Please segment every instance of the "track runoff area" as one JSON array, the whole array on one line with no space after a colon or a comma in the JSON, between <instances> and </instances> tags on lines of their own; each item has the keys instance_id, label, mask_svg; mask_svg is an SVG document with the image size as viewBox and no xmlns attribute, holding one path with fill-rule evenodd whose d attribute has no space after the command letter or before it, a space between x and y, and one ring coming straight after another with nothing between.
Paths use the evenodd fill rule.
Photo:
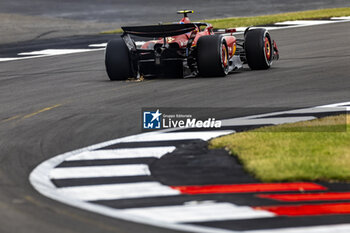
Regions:
<instances>
[{"instance_id":1,"label":"track runoff area","mask_svg":"<svg viewBox=\"0 0 350 233\"><path fill-rule=\"evenodd\" d=\"M349 184L339 184L313 182L261 183L245 173L239 163L224 150L208 150L207 141L216 137L268 125L274 125L309 120L343 113L350 109L350 102L322 106L221 120L222 126L219 130L177 129L154 131L113 140L59 155L44 162L34 169L30 176L30 181L36 190L45 196L66 204L107 216L150 225L191 232L250 232L301 233L328 232L350 232L350 199Z\"/></svg>"},{"instance_id":2,"label":"track runoff area","mask_svg":"<svg viewBox=\"0 0 350 233\"><path fill-rule=\"evenodd\" d=\"M15 56L5 57L0 57L0 62L14 61L19 60L32 59L44 57L63 55L70 54L91 52L95 51L104 50L107 44L107 42L103 43L95 44L88 44L84 45L80 48L75 48L77 47L71 48L68 44L66 48L50 48L34 51L22 51L18 52ZM271 26L263 27L269 30L276 30L290 28L305 27L318 25L338 23L341 22L350 22L350 17L333 17L328 20L304 20L288 21L276 23ZM237 33L233 34L241 34L245 31L246 27L237 28ZM145 42L139 41L136 45L141 45Z\"/></svg>"}]
</instances>

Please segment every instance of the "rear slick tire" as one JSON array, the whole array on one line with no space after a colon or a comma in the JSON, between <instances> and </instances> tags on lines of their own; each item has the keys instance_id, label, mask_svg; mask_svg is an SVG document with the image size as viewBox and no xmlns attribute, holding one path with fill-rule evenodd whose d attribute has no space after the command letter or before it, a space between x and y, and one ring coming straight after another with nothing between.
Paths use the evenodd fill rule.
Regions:
<instances>
[{"instance_id":1,"label":"rear slick tire","mask_svg":"<svg viewBox=\"0 0 350 233\"><path fill-rule=\"evenodd\" d=\"M105 53L105 64L106 70L110 80L112 81L119 80L125 80L131 77L132 77L132 72L130 58L130 53L127 47L127 46L122 38L117 38L119 39L114 39L108 42Z\"/></svg>"},{"instance_id":2,"label":"rear slick tire","mask_svg":"<svg viewBox=\"0 0 350 233\"><path fill-rule=\"evenodd\" d=\"M222 77L228 75L229 65L228 48L225 40L223 36L219 35L220 36L214 35L209 35L207 36L200 37L197 43L197 60L199 75L203 77Z\"/></svg>"}]
</instances>

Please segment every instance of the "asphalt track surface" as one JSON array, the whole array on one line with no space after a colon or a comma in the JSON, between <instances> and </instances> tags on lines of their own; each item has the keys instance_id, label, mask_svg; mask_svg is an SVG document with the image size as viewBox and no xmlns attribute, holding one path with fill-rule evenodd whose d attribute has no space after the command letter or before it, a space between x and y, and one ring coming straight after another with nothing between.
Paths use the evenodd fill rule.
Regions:
<instances>
[{"instance_id":1,"label":"asphalt track surface","mask_svg":"<svg viewBox=\"0 0 350 233\"><path fill-rule=\"evenodd\" d=\"M215 18L256 15L315 9L329 8L350 6L348 0L314 0L310 1L298 0L291 1L287 0L234 0L229 1L225 0L191 0L193 1L181 0L172 1L170 0L148 0L146 4L141 0L131 0L127 1L119 0L78 0L74 1L36 0L29 1L23 0L16 0L12 1L0 1L0 13L17 13L27 15L40 16L44 16L77 20L88 20L96 22L135 23L140 23L140 18L144 22L151 22L156 23L160 20L165 22L175 20L174 12L185 8L195 10L196 14L191 17L194 19Z\"/></svg>"},{"instance_id":2,"label":"asphalt track surface","mask_svg":"<svg viewBox=\"0 0 350 233\"><path fill-rule=\"evenodd\" d=\"M278 107L295 108L349 101L350 45L348 41L350 37L350 22L337 24L273 31L271 34L278 43L282 57L269 71L245 71L232 74L225 78L159 79L147 80L143 82L110 82L104 72L103 51L0 63L0 186L0 232L24 232L28 233L51 232L174 232L170 230L151 227L108 218L66 206L39 195L28 182L28 174L42 161L62 153L114 138L135 134L141 132L141 107L248 107L246 114L257 114L255 107Z\"/></svg>"},{"instance_id":3,"label":"asphalt track surface","mask_svg":"<svg viewBox=\"0 0 350 233\"><path fill-rule=\"evenodd\" d=\"M193 9L196 13L191 15L191 19L196 20L240 16L248 16L318 9L340 7L350 7L350 2L347 0L311 0L307 1L301 0L256 0L194 0L190 1L184 0L150 0L146 1L138 0L131 0L127 1L119 0L77 0L73 1L67 0L58 1L54 0L33 0L29 1L23 0L0 1L0 19L1 23L0 28L0 44L12 43L21 41L36 41L40 42L40 39L57 38L76 35L86 35L97 34L102 31L111 30L127 25L152 24L157 24L160 22L172 22L180 20L175 12L179 10L188 9Z\"/></svg>"}]
</instances>

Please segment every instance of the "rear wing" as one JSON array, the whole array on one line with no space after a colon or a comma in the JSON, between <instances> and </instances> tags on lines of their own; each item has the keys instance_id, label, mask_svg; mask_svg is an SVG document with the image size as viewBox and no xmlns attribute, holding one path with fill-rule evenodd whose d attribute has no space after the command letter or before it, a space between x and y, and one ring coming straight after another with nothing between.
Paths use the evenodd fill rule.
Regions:
<instances>
[{"instance_id":1,"label":"rear wing","mask_svg":"<svg viewBox=\"0 0 350 233\"><path fill-rule=\"evenodd\" d=\"M196 29L197 25L193 23L188 23L184 24L176 24L156 25L140 26L122 27L123 31L127 34L136 35L142 37L166 37L179 35L187 33L192 31Z\"/></svg>"}]
</instances>

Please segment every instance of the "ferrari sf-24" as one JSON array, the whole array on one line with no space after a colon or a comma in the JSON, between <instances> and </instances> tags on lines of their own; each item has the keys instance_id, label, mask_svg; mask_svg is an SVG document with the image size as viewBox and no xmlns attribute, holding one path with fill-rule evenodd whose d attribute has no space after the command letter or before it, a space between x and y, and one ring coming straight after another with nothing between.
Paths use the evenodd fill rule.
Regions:
<instances>
[{"instance_id":1,"label":"ferrari sf-24","mask_svg":"<svg viewBox=\"0 0 350 233\"><path fill-rule=\"evenodd\" d=\"M245 63L253 70L262 70L270 68L274 60L278 60L279 54L276 43L271 37L270 33L265 28L247 28L244 32L244 39L237 39L233 34L237 30L233 28L228 28L221 32L214 32L212 24L201 22L191 22L187 14L194 12L190 10L179 11L183 16L179 23L142 26L130 26L122 27L123 32L120 37L110 40L107 44L105 55L105 66L110 80L125 80L131 78L150 77L182 77L182 78L199 76L204 77L222 77L233 71L242 68ZM135 42L135 38L145 38L150 39L138 46Z\"/></svg>"}]
</instances>

